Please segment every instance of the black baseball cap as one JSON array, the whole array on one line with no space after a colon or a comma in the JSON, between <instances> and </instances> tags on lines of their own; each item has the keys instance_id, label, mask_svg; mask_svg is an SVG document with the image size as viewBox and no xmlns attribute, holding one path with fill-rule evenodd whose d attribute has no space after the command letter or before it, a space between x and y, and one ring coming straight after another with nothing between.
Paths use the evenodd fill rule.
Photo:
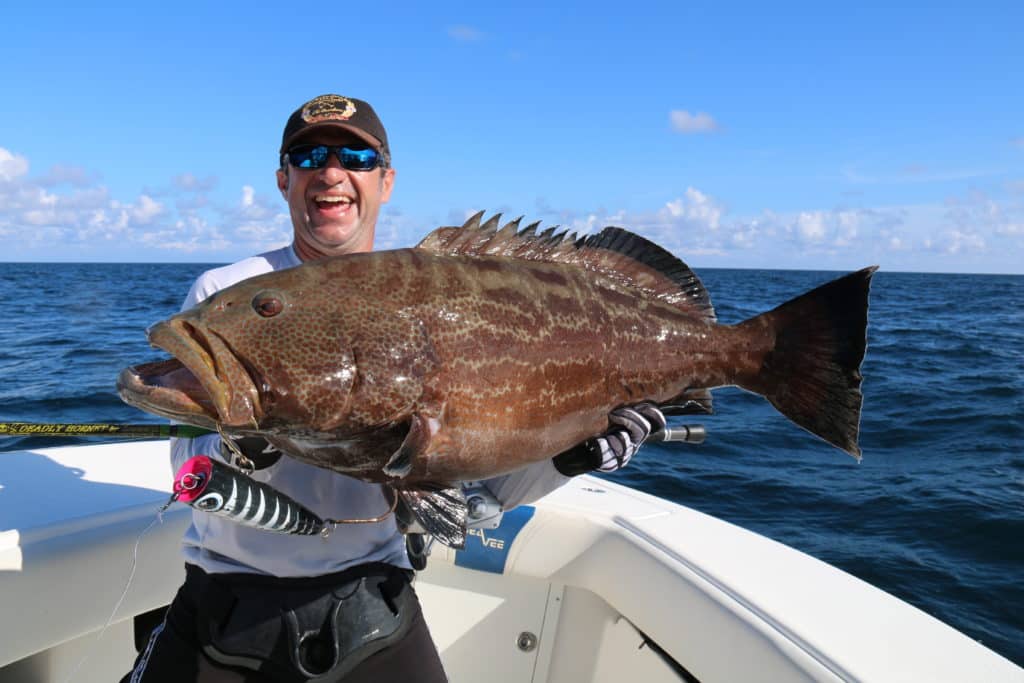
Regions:
<instances>
[{"instance_id":1,"label":"black baseball cap","mask_svg":"<svg viewBox=\"0 0 1024 683\"><path fill-rule=\"evenodd\" d=\"M325 94L314 98L300 106L289 118L284 129L280 151L282 157L295 139L299 136L313 129L341 128L354 134L379 151L382 155L385 166L390 166L390 154L386 132L376 113L370 104L362 100L334 94Z\"/></svg>"}]
</instances>

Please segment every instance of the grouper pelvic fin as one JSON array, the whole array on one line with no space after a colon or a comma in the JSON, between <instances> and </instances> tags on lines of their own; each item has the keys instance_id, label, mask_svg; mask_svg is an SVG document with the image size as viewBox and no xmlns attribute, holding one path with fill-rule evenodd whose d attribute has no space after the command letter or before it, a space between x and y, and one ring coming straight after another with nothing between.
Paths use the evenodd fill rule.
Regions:
<instances>
[{"instance_id":1,"label":"grouper pelvic fin","mask_svg":"<svg viewBox=\"0 0 1024 683\"><path fill-rule=\"evenodd\" d=\"M473 216L461 227L441 227L429 234L418 244L416 248L443 255L502 256L577 266L597 273L619 284L640 290L646 295L672 305L707 322L715 321L715 313L708 294L700 280L687 265L663 248L640 236L618 227L607 227L597 234L580 237L550 228L539 234L535 223L518 232L519 218L499 229L500 213L481 224L482 211Z\"/></svg>"},{"instance_id":2,"label":"grouper pelvic fin","mask_svg":"<svg viewBox=\"0 0 1024 683\"><path fill-rule=\"evenodd\" d=\"M461 549L465 546L466 532L467 502L460 487L435 490L411 490L401 489L396 492L421 526L443 544L456 549Z\"/></svg>"}]
</instances>

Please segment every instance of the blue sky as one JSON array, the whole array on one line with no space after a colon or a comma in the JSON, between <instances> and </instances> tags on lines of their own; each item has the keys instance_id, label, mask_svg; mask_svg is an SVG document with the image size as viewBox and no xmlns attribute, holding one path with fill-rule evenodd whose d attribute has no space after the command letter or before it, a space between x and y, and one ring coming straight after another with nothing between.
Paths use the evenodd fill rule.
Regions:
<instances>
[{"instance_id":1,"label":"blue sky","mask_svg":"<svg viewBox=\"0 0 1024 683\"><path fill-rule=\"evenodd\" d=\"M484 3L318 4L301 7L176 2L148 8L127 3L96 8L20 3L3 10L4 35L0 48L0 260L226 262L287 242L291 230L273 176L282 126L292 110L315 95L330 91L371 101L388 128L397 175L395 191L378 228L378 247L409 246L433 228L483 208L588 232L615 223L652 238L694 266L847 269L878 263L886 270L1024 273L1024 10L1019 2L893 7L860 3L593 3L486 7Z\"/></svg>"}]
</instances>

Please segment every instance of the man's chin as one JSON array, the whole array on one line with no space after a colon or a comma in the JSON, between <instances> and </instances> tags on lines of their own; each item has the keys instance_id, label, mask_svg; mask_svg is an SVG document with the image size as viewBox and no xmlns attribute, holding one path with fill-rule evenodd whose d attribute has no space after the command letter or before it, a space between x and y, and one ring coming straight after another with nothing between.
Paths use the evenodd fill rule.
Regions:
<instances>
[{"instance_id":1,"label":"man's chin","mask_svg":"<svg viewBox=\"0 0 1024 683\"><path fill-rule=\"evenodd\" d=\"M328 231L316 229L306 234L303 239L297 239L296 244L300 256L305 260L326 256L332 256L371 250L372 246L372 234L368 237L363 236L357 226L340 230L333 228Z\"/></svg>"}]
</instances>

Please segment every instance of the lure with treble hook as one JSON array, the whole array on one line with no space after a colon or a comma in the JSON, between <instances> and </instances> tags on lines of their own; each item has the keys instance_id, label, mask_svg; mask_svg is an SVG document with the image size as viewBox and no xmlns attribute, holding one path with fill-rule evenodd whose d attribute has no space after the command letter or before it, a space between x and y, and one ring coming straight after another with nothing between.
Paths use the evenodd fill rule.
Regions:
<instances>
[{"instance_id":1,"label":"lure with treble hook","mask_svg":"<svg viewBox=\"0 0 1024 683\"><path fill-rule=\"evenodd\" d=\"M289 497L264 483L256 481L237 470L206 456L200 455L189 458L177 472L173 486L174 498L196 509L227 518L236 523L259 529L295 535L313 535L325 532L327 522Z\"/></svg>"}]
</instances>

